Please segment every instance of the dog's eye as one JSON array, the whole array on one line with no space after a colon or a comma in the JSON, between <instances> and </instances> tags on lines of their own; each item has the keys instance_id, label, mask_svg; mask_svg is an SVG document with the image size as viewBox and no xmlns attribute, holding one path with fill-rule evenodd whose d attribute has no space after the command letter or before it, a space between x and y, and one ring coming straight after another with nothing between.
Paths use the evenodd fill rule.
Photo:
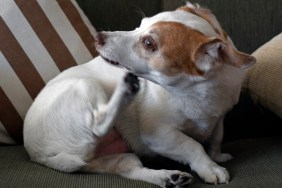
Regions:
<instances>
[{"instance_id":1,"label":"dog's eye","mask_svg":"<svg viewBox=\"0 0 282 188\"><path fill-rule=\"evenodd\" d=\"M157 49L156 43L155 42L153 38L149 36L145 36L147 37L143 37L141 42L142 42L143 47L147 50L154 51Z\"/></svg>"}]
</instances>

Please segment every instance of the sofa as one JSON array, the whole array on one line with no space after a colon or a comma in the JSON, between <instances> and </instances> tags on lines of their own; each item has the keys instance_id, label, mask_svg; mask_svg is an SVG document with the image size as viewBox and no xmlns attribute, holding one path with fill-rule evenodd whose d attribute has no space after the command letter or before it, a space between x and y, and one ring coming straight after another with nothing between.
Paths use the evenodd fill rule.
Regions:
<instances>
[{"instance_id":1,"label":"sofa","mask_svg":"<svg viewBox=\"0 0 282 188\"><path fill-rule=\"evenodd\" d=\"M6 188L37 187L89 187L106 188L129 187L151 188L159 186L140 181L126 179L116 175L102 174L73 173L69 174L50 169L30 161L28 155L23 146L22 132L25 113L33 100L47 82L66 68L87 62L97 55L93 43L94 27L98 30L131 30L138 26L143 16L151 16L161 11L172 10L184 4L182 0L115 0L68 0L34 0L30 1L12 0L9 1L0 1L0 123L0 187ZM246 72L246 77L239 102L227 115L224 121L224 131L223 150L232 154L234 159L225 163L220 164L228 169L231 179L228 184L218 185L205 184L193 171L194 182L188 186L192 188L213 187L261 187L282 188L282 138L281 134L282 116L282 36L282 2L278 0L250 0L246 1L234 0L230 1L220 0L194 0L190 2L202 4L212 10L239 50L253 54L257 59L257 63ZM141 158L144 165L151 168L160 169L175 169L190 172L189 167L159 156L152 158Z\"/></svg>"}]
</instances>

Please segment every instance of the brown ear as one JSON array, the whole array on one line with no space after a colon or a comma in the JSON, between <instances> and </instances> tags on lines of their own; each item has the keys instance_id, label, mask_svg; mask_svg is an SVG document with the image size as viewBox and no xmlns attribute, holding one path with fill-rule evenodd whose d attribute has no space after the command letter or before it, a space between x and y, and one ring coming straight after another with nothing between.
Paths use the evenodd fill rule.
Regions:
<instances>
[{"instance_id":1,"label":"brown ear","mask_svg":"<svg viewBox=\"0 0 282 188\"><path fill-rule=\"evenodd\" d=\"M195 60L201 70L206 71L209 69L214 65L218 63L223 63L240 68L240 69L244 69L251 66L252 65L256 62L256 59L252 56L238 51L231 46L220 39L218 38L213 38L209 39L200 46L195 54Z\"/></svg>"}]
</instances>

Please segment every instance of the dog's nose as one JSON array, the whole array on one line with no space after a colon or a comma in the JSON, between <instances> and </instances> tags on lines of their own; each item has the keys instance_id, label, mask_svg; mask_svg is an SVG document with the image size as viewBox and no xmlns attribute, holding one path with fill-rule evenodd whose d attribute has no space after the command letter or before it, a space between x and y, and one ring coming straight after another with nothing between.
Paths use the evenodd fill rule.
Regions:
<instances>
[{"instance_id":1,"label":"dog's nose","mask_svg":"<svg viewBox=\"0 0 282 188\"><path fill-rule=\"evenodd\" d=\"M95 46L98 47L96 46L101 46L105 45L105 38L106 38L105 34L101 33L103 32L98 32L95 37Z\"/></svg>"}]
</instances>

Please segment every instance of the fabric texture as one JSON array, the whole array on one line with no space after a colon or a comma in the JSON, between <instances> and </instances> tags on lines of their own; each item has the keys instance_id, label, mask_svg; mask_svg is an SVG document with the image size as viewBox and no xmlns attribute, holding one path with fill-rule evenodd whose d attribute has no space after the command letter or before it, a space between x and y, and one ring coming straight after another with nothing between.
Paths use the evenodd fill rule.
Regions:
<instances>
[{"instance_id":1,"label":"fabric texture","mask_svg":"<svg viewBox=\"0 0 282 188\"><path fill-rule=\"evenodd\" d=\"M97 30L123 31L127 31L132 30L139 26L143 17L149 17L154 15L162 11L162 7L161 5L163 0L104 0L77 0L78 3Z\"/></svg>"},{"instance_id":2,"label":"fabric texture","mask_svg":"<svg viewBox=\"0 0 282 188\"><path fill-rule=\"evenodd\" d=\"M229 172L231 178L229 184L220 185L223 188L262 188L282 188L282 178L281 180L282 172L282 160L281 158L282 154L281 145L282 147L282 142L281 138L265 138L261 139L248 139L232 142L223 146L223 151L231 153L234 157L234 159L228 162L220 165L225 167ZM211 188L209 187L217 188L219 185L212 185L204 184L197 178L194 183L188 188Z\"/></svg>"},{"instance_id":3,"label":"fabric texture","mask_svg":"<svg viewBox=\"0 0 282 188\"><path fill-rule=\"evenodd\" d=\"M223 28L232 39L236 47L241 51L248 53L252 53L259 47L281 32L282 30L282 10L282 1L278 0L246 0L248 1L236 0L229 1L223 0L188 0L192 3L197 3L204 7L206 7L211 10L215 15L219 21ZM164 10L173 10L177 7L185 4L185 1L181 0L163 0L163 6Z\"/></svg>"},{"instance_id":4,"label":"fabric texture","mask_svg":"<svg viewBox=\"0 0 282 188\"><path fill-rule=\"evenodd\" d=\"M142 188L158 188L158 186L153 186L150 184L139 181L135 181L126 179L116 175L102 174L93 174L77 173L69 174L54 170L30 161L28 155L23 146L2 146L0 149L0 183L1 187L10 188L77 188L81 187L86 188L131 188L135 187Z\"/></svg>"},{"instance_id":5,"label":"fabric texture","mask_svg":"<svg viewBox=\"0 0 282 188\"><path fill-rule=\"evenodd\" d=\"M70 67L87 62L97 55L93 44L95 31L75 0L31 0L27 1L19 0L11 0L9 1L0 1L0 85L0 143L11 144L18 143L22 143L22 138L23 120L27 111L34 99L47 82L62 71Z\"/></svg>"},{"instance_id":6,"label":"fabric texture","mask_svg":"<svg viewBox=\"0 0 282 188\"><path fill-rule=\"evenodd\" d=\"M252 98L255 102L260 104L269 109L275 113L282 118L282 52L282 33L277 36L254 52L253 55L257 58L257 63L247 71L247 77L246 86L249 91Z\"/></svg>"},{"instance_id":7,"label":"fabric texture","mask_svg":"<svg viewBox=\"0 0 282 188\"><path fill-rule=\"evenodd\" d=\"M22 146L11 146L3 147L0 147L0 181L1 187L10 188L20 188L24 187L35 188L47 188L51 187L56 188L74 187L93 188L131 188L135 187L142 188L157 188L159 187L145 182L126 179L116 175L75 173L71 174L63 173L37 164L30 161L28 155ZM258 187L265 188L269 187L274 188L281 188L282 186L282 158L282 142L281 138L273 138L269 139L248 139L230 143L224 146L224 150L233 154L234 159L221 165L227 168L231 176L230 184L220 185L221 188L232 188L245 187L256 188ZM195 181L188 188L208 188L212 187L217 188L219 185L211 185L203 183L194 173ZM160 167L166 169L180 169L175 166L171 166L172 163L162 163ZM190 167L184 166L187 170ZM155 163L154 161L150 163Z\"/></svg>"}]
</instances>

